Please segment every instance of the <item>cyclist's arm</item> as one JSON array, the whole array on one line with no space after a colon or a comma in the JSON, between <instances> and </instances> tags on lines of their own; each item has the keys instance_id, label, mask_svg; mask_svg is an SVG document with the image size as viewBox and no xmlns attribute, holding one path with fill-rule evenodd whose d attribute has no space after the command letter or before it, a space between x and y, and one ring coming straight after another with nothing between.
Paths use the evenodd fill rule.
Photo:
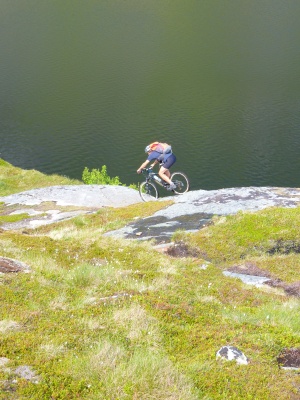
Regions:
<instances>
[{"instance_id":1,"label":"cyclist's arm","mask_svg":"<svg viewBox=\"0 0 300 400\"><path fill-rule=\"evenodd\" d=\"M147 160L137 169L137 173L140 174L143 168L144 168L148 165L150 161L148 160Z\"/></svg>"},{"instance_id":2,"label":"cyclist's arm","mask_svg":"<svg viewBox=\"0 0 300 400\"><path fill-rule=\"evenodd\" d=\"M153 168L156 164L160 163L159 162L156 158L150 167Z\"/></svg>"}]
</instances>

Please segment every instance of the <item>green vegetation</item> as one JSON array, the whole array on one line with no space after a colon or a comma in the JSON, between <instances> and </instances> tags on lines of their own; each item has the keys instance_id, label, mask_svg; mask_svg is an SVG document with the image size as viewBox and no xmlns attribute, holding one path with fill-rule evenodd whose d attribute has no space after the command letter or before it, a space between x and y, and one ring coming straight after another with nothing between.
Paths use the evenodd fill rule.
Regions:
<instances>
[{"instance_id":1,"label":"green vegetation","mask_svg":"<svg viewBox=\"0 0 300 400\"><path fill-rule=\"evenodd\" d=\"M0 195L4 196L32 189L57 185L61 185L76 184L76 185L83 184L81 181L69 179L69 178L57 175L45 175L35 170L25 170L13 166L7 162L0 158Z\"/></svg>"},{"instance_id":2,"label":"green vegetation","mask_svg":"<svg viewBox=\"0 0 300 400\"><path fill-rule=\"evenodd\" d=\"M107 173L107 169L106 165L102 165L101 171L98 169L92 169L91 171L86 167L85 167L82 175L82 179L85 184L100 184L117 185L121 185L121 183L118 176L114 177L109 177Z\"/></svg>"},{"instance_id":3,"label":"green vegetation","mask_svg":"<svg viewBox=\"0 0 300 400\"><path fill-rule=\"evenodd\" d=\"M152 202L118 209L104 209L95 214L83 216L25 232L1 232L0 237L0 255L20 260L31 267L30 274L0 274L0 357L6 357L11 361L0 369L0 399L53 399L57 400L74 399L157 399L204 400L227 399L299 399L300 377L296 372L279 369L276 359L283 348L300 347L299 298L288 296L278 289L268 291L244 285L239 280L225 277L221 271L235 265L252 263L283 281L294 283L300 280L300 256L296 250L300 239L300 209L270 209L255 213L240 213L235 216L216 218L214 224L194 234L178 232L173 239L199 251L198 257L174 258L154 250L150 242L122 240L102 235L106 231L121 226L135 218L142 218L165 206L163 202ZM216 360L216 353L222 345L234 345L244 352L251 362L246 366ZM21 365L29 365L38 375L40 380L38 384L14 376L14 369ZM46 186L47 177L43 175L42 182Z\"/></svg>"},{"instance_id":4,"label":"green vegetation","mask_svg":"<svg viewBox=\"0 0 300 400\"><path fill-rule=\"evenodd\" d=\"M235 264L240 264L248 260L257 264L259 268L264 269L282 280L289 282L300 281L299 255L300 251L300 234L299 230L300 220L300 208L270 208L254 213L239 213L234 216L216 218L214 226L200 231L189 239L191 243L201 249L204 253L208 254L211 261L223 269Z\"/></svg>"},{"instance_id":5,"label":"green vegetation","mask_svg":"<svg viewBox=\"0 0 300 400\"><path fill-rule=\"evenodd\" d=\"M121 185L126 186L121 183L119 178L118 176L114 177L110 177L107 172L107 168L104 164L101 169L102 170L96 169L92 169L91 171L86 167L85 167L82 175L82 179L85 184L92 184L111 185ZM137 189L137 185L135 184L130 184L129 186L130 188Z\"/></svg>"},{"instance_id":6,"label":"green vegetation","mask_svg":"<svg viewBox=\"0 0 300 400\"><path fill-rule=\"evenodd\" d=\"M12 215L0 216L0 227L3 222L7 223L15 222L28 218L29 216L29 215L25 213L21 213L21 214Z\"/></svg>"},{"instance_id":7,"label":"green vegetation","mask_svg":"<svg viewBox=\"0 0 300 400\"><path fill-rule=\"evenodd\" d=\"M23 219L25 219L29 217L29 215L25 213L18 214L14 214L6 213L5 207L4 203L1 203L0 201L0 227L2 223L6 223L19 221Z\"/></svg>"}]
</instances>

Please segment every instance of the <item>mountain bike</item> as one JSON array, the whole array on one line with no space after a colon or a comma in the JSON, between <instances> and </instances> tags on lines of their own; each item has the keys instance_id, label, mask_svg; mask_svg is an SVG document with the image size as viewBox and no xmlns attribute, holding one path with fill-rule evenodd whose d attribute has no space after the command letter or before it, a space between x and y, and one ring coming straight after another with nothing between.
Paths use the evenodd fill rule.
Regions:
<instances>
[{"instance_id":1,"label":"mountain bike","mask_svg":"<svg viewBox=\"0 0 300 400\"><path fill-rule=\"evenodd\" d=\"M142 171L143 175L145 175L146 180L140 184L139 188L139 192L141 197L143 201L148 201L157 199L159 197L159 193L156 184L166 189L167 190L169 186L164 180L160 178L161 177L150 168L144 168ZM176 187L171 191L174 193L179 195L185 193L189 190L189 180L187 176L182 172L173 172L170 178Z\"/></svg>"}]
</instances>

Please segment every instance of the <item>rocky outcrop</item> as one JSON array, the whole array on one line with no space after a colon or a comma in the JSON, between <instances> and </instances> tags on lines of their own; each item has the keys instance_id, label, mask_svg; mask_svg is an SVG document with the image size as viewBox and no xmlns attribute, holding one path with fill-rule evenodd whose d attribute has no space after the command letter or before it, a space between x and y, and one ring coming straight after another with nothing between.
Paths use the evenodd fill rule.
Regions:
<instances>
[{"instance_id":1,"label":"rocky outcrop","mask_svg":"<svg viewBox=\"0 0 300 400\"><path fill-rule=\"evenodd\" d=\"M227 215L234 214L240 211L257 211L265 208L274 206L287 207L297 207L300 203L300 189L293 188L251 187L245 188L232 188L209 191L200 190L196 191L192 191L180 196L173 196L174 204L157 212L152 216L135 222L123 228L107 234L128 238L137 238L141 240L155 238L157 241L168 240L173 233L179 229L192 232L200 229L204 226L208 224L213 215Z\"/></svg>"},{"instance_id":2,"label":"rocky outcrop","mask_svg":"<svg viewBox=\"0 0 300 400\"><path fill-rule=\"evenodd\" d=\"M179 196L168 196L158 201L173 200L173 204L157 212L152 216L135 222L120 230L112 232L109 234L129 238L137 238L141 239L156 238L168 239L175 230L182 229L189 231L199 230L202 226L207 225L213 215L225 215L234 214L240 211L257 211L271 206L290 207L297 207L300 203L300 188L254 187L245 187L243 188L231 188L207 191L203 190L192 191ZM28 207L34 208L45 202L52 202L56 208L34 214L35 210L31 210L31 217L18 223L2 225L3 229L33 228L42 225L70 218L81 213L93 212L102 207L121 207L142 202L138 191L127 187L106 185L71 185L67 186L56 186L32 190L0 198L1 202L8 206L20 206L19 212L29 212ZM68 206L78 207L77 209L67 212L58 208ZM27 211L21 207L27 207Z\"/></svg>"},{"instance_id":3,"label":"rocky outcrop","mask_svg":"<svg viewBox=\"0 0 300 400\"><path fill-rule=\"evenodd\" d=\"M3 197L0 197L0 202L3 202L8 205L16 204L25 205L37 205L43 202L54 202L60 206L69 206L69 205L81 207L118 207L130 205L141 201L138 191L123 186L101 185L66 185L64 186L55 186L31 190Z\"/></svg>"},{"instance_id":4,"label":"rocky outcrop","mask_svg":"<svg viewBox=\"0 0 300 400\"><path fill-rule=\"evenodd\" d=\"M241 188L231 188L207 191L201 190L189 192L181 196L174 197L175 204L171 206L166 210L159 211L155 215L163 215L168 218L172 218L176 216L200 213L220 215L225 215L234 214L240 211L257 211L265 208L274 206L287 207L297 207L300 203L300 189L294 188L260 187L245 187Z\"/></svg>"}]
</instances>

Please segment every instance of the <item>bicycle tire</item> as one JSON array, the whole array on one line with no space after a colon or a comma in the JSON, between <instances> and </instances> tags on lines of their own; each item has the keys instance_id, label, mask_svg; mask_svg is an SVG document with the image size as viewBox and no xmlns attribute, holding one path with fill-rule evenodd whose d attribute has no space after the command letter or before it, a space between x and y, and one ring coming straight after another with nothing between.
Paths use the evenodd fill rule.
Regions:
<instances>
[{"instance_id":1,"label":"bicycle tire","mask_svg":"<svg viewBox=\"0 0 300 400\"><path fill-rule=\"evenodd\" d=\"M176 188L172 191L176 194L182 194L186 193L189 189L189 180L187 176L182 172L174 172L171 176L172 183L173 182L176 186Z\"/></svg>"},{"instance_id":2,"label":"bicycle tire","mask_svg":"<svg viewBox=\"0 0 300 400\"><path fill-rule=\"evenodd\" d=\"M144 181L146 182L142 182L139 187L139 193L141 197L144 202L156 200L158 197L158 193L157 189L153 183Z\"/></svg>"}]
</instances>

